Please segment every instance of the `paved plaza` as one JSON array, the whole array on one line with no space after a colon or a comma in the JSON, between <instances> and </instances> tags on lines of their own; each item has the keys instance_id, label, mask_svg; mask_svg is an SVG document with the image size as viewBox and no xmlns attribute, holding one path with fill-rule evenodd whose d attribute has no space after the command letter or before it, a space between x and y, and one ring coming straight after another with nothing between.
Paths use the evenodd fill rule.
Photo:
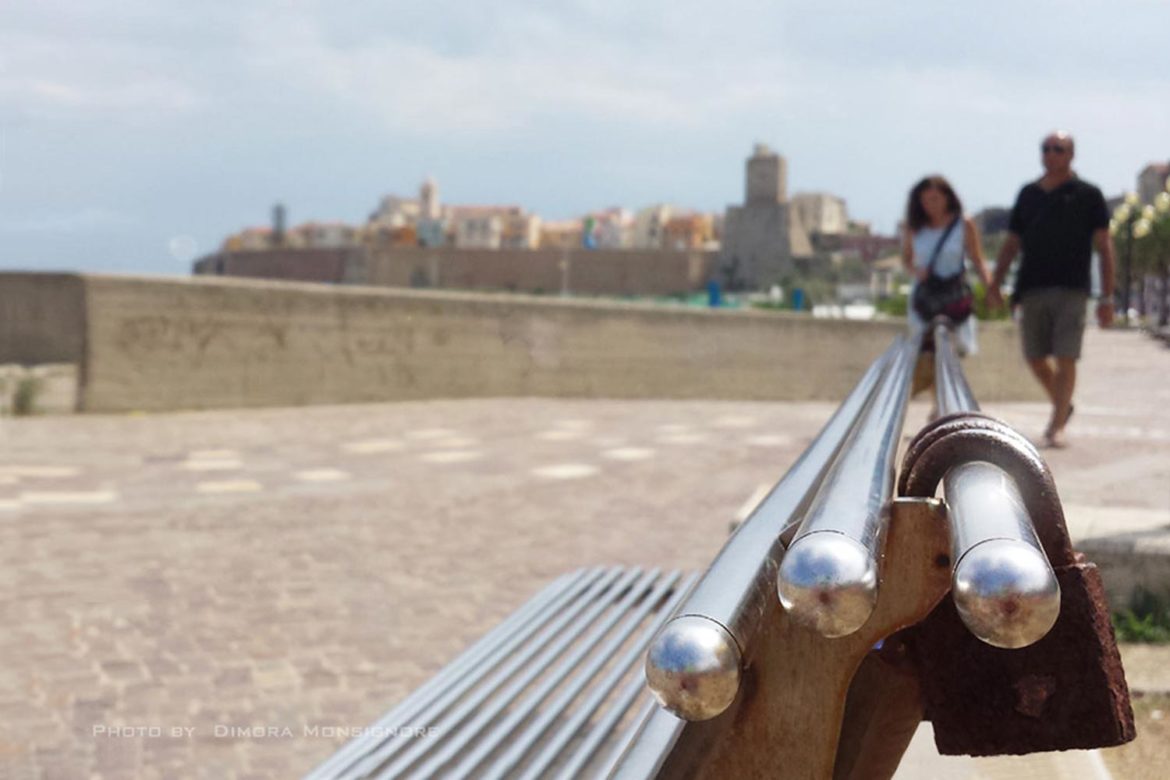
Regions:
<instances>
[{"instance_id":1,"label":"paved plaza","mask_svg":"<svg viewBox=\"0 0 1170 780\"><path fill-rule=\"evenodd\" d=\"M610 563L699 569L712 559L746 500L782 475L837 405L830 403L681 402L502 399L148 415L56 417L0 420L0 778L285 778L307 770L338 747L328 728L367 725L559 573L584 565ZM1068 450L1047 451L1075 539L1170 524L1170 351L1137 333L1090 332ZM999 404L986 409L1037 439L1047 419L1045 404ZM925 423L927 404L918 399L908 412L907 435Z\"/></svg>"}]
</instances>

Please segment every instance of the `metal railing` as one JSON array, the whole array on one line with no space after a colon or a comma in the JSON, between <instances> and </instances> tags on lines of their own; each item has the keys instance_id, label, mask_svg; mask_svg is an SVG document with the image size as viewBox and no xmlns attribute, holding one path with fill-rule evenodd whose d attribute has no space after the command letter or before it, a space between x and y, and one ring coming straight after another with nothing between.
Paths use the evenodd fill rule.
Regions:
<instances>
[{"instance_id":1,"label":"metal railing","mask_svg":"<svg viewBox=\"0 0 1170 780\"><path fill-rule=\"evenodd\" d=\"M682 607L651 645L646 664L648 685L665 708L688 720L708 719L724 711L738 693L743 668L754 637L771 604L776 602L776 573L784 552L786 534L799 522L824 475L857 428L860 420L892 364L899 361L906 348L900 340L875 361L813 442L726 543Z\"/></svg>"},{"instance_id":2,"label":"metal railing","mask_svg":"<svg viewBox=\"0 0 1170 780\"><path fill-rule=\"evenodd\" d=\"M650 704L639 670L646 646L694 585L695 575L634 569L583 569L556 580L422 687L311 772L305 780L338 780L342 778L573 777L604 775L633 733L632 727L618 728L641 708L640 699Z\"/></svg>"},{"instance_id":3,"label":"metal railing","mask_svg":"<svg viewBox=\"0 0 1170 780\"><path fill-rule=\"evenodd\" d=\"M960 617L973 634L990 645L1006 648L1019 648L1035 643L1051 630L1060 612L1060 588L1014 479L1000 467L984 460L957 464L944 475L943 489L949 508L953 560L952 593ZM941 324L934 328L936 404L941 416L980 411L962 371L947 328Z\"/></svg>"},{"instance_id":4,"label":"metal railing","mask_svg":"<svg viewBox=\"0 0 1170 780\"><path fill-rule=\"evenodd\" d=\"M894 491L896 455L909 396L910 382L918 351L916 343L899 342L870 403L862 411L845 444L824 477L794 539L780 565L777 581L780 602L795 621L813 628L826 638L844 636L854 632L869 619L877 599L879 540Z\"/></svg>"},{"instance_id":5,"label":"metal railing","mask_svg":"<svg viewBox=\"0 0 1170 780\"><path fill-rule=\"evenodd\" d=\"M736 699L753 652L753 639L777 600L795 622L829 638L851 635L868 621L877 599L883 530L894 493L897 452L920 344L899 338L871 367L810 447L724 547L678 612L651 644L646 663L647 684L663 708L648 715L620 763L616 778L654 778L688 723L716 718ZM1042 638L1054 623L1060 607L1060 589L1012 478L994 463L970 462L951 468L942 480L952 547L952 592L958 612L972 634L997 647L1024 647ZM940 417L978 412L978 405L961 368L947 328L935 329L935 391Z\"/></svg>"},{"instance_id":6,"label":"metal railing","mask_svg":"<svg viewBox=\"0 0 1170 780\"><path fill-rule=\"evenodd\" d=\"M837 698L875 642L929 616L950 587L962 634L999 648L1025 648L1044 638L1060 616L1062 592L1049 557L1070 554L1062 518L1048 525L1041 540L1028 509L1058 503L1050 476L1028 443L1003 424L981 415L945 327L934 329L934 382L939 418L911 440L901 478L895 482L896 462L920 344L901 337L876 359L804 453L741 524L702 576L619 569L586 569L554 583L375 725L311 773L308 778L516 778L606 776L635 780L671 775L727 732L765 746L776 736L729 725L766 698L783 698L802 667L785 665L785 659L826 653L817 677ZM817 726L820 775L837 744L830 715ZM978 436L980 457L966 457L948 445L967 425ZM396 732L401 724L427 727L438 739ZM819 702L817 685L802 687L801 703ZM1117 744L1133 728L1116 719ZM844 711L844 700L825 703L826 711ZM1028 500L1009 471L1023 475ZM763 676L754 664L784 671ZM931 497L941 487L945 505ZM722 776L710 767L698 776ZM644 680L635 672L644 657Z\"/></svg>"}]
</instances>

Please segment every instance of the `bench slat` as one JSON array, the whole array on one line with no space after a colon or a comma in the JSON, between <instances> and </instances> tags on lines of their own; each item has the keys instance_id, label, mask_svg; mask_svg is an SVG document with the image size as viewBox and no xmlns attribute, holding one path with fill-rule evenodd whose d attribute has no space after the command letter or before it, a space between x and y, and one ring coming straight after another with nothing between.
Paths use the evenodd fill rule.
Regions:
<instances>
[{"instance_id":1,"label":"bench slat","mask_svg":"<svg viewBox=\"0 0 1170 780\"><path fill-rule=\"evenodd\" d=\"M634 569L626 572L588 604L581 602L585 608L561 624L556 631L548 633L548 644L532 663L517 664L520 676L511 682L501 693L464 704L458 712L444 721L448 728L460 723L465 717L475 714L470 723L440 740L436 754L430 756L417 772L420 777L437 776L440 770L487 728L511 703L518 701L524 690L550 668L556 661L606 610L615 605L634 584L641 574L640 570ZM409 765L403 759L398 764L376 774L378 778L394 778ZM445 770L442 774L445 780L449 775ZM441 732L447 729L440 725Z\"/></svg>"},{"instance_id":2,"label":"bench slat","mask_svg":"<svg viewBox=\"0 0 1170 780\"><path fill-rule=\"evenodd\" d=\"M641 723L653 711L660 709L656 701L648 695L643 676L640 672L630 677L613 706L608 709L574 754L569 757L558 776L559 780L570 780L579 776L581 771L606 740L610 738L622 717L629 711L640 696L645 699L642 710L621 735L611 740L614 744L604 765L608 767L614 765L636 733ZM545 750L554 757L584 722L601 704L609 690L619 682L624 673L639 666L646 648L658 631L674 613L698 580L699 574L691 574L642 636L632 658L624 658L615 671L612 681L608 679L581 705L580 722L572 724L572 730L567 727L557 734L563 739ZM548 756L543 754L534 762L535 768L523 775L522 780L536 780L548 765Z\"/></svg>"},{"instance_id":3,"label":"bench slat","mask_svg":"<svg viewBox=\"0 0 1170 780\"><path fill-rule=\"evenodd\" d=\"M379 719L365 734L353 740L307 775L304 780L332 780L345 776L371 755L381 750L388 756L410 743L409 738L396 738L395 730L407 725L414 726L426 718L429 712L446 697L456 697L473 687L487 669L493 668L521 642L528 638L605 573L605 569L598 567L582 569L560 577L527 602L397 706Z\"/></svg>"},{"instance_id":4,"label":"bench slat","mask_svg":"<svg viewBox=\"0 0 1170 780\"><path fill-rule=\"evenodd\" d=\"M641 718L631 720L634 708L651 701L645 689L642 667L645 647L695 582L696 577L617 567L580 570L554 581L371 727L306 776L306 780L465 777L484 778L593 777L619 754Z\"/></svg>"},{"instance_id":5,"label":"bench slat","mask_svg":"<svg viewBox=\"0 0 1170 780\"><path fill-rule=\"evenodd\" d=\"M491 753L491 745L506 739L522 721L530 717L543 700L551 694L561 679L567 679L576 671L575 675L553 702L548 705L527 729L515 736L509 749L480 776L485 780L502 780L544 734L557 718L561 716L601 670L617 653L650 612L679 580L678 572L664 577L655 570L644 577L611 615L611 621L598 627L595 641L582 645L575 654L565 658L551 678L539 689L531 694L525 707L512 713L508 721L494 728L493 737L477 746L476 752L462 763L470 770L479 764L476 755L481 759ZM586 661L589 651L604 639L605 643ZM611 634L611 630L624 615L621 626ZM467 777L469 773L457 774L451 777Z\"/></svg>"}]
</instances>

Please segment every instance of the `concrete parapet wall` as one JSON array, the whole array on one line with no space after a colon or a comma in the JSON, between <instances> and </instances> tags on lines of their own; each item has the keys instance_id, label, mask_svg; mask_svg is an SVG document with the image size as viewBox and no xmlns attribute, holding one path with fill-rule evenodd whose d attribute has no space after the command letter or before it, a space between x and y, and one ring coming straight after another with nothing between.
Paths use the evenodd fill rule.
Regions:
<instances>
[{"instance_id":1,"label":"concrete parapet wall","mask_svg":"<svg viewBox=\"0 0 1170 780\"><path fill-rule=\"evenodd\" d=\"M87 320L80 406L89 411L159 410L489 396L839 400L902 328L901 324L817 320L801 315L750 311L702 310L514 296L311 285L197 277L192 279L81 276ZM1010 326L986 325L981 332L982 354L966 363L973 389L983 401L1036 397L1035 383L1027 376Z\"/></svg>"},{"instance_id":2,"label":"concrete parapet wall","mask_svg":"<svg viewBox=\"0 0 1170 780\"><path fill-rule=\"evenodd\" d=\"M0 364L80 363L85 350L85 305L83 277L73 274L0 272Z\"/></svg>"}]
</instances>

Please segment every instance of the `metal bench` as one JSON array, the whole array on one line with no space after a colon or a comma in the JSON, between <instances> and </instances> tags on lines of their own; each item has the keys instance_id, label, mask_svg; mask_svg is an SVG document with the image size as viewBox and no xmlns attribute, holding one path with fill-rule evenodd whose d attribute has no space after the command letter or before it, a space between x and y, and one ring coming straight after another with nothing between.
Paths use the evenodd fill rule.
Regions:
<instances>
[{"instance_id":1,"label":"metal bench","mask_svg":"<svg viewBox=\"0 0 1170 780\"><path fill-rule=\"evenodd\" d=\"M696 579L695 575L614 567L582 569L554 581L351 743L306 776L315 780L343 778L441 777L445 778L554 777L603 777L632 734L632 728L652 703L641 674L645 649Z\"/></svg>"},{"instance_id":2,"label":"metal bench","mask_svg":"<svg viewBox=\"0 0 1170 780\"><path fill-rule=\"evenodd\" d=\"M702 576L620 569L587 569L558 579L370 729L309 774L308 778L503 777L729 778L746 777L890 777L920 720L932 720L940 752L985 755L1117 745L1134 738L1132 713L1097 569L1072 552L1052 478L1035 448L1007 425L979 413L945 328L936 328L932 355L901 339L873 364L810 446L740 526ZM915 366L930 361L940 417L909 442L899 471L896 461ZM933 497L941 485L947 501Z\"/></svg>"}]
</instances>

